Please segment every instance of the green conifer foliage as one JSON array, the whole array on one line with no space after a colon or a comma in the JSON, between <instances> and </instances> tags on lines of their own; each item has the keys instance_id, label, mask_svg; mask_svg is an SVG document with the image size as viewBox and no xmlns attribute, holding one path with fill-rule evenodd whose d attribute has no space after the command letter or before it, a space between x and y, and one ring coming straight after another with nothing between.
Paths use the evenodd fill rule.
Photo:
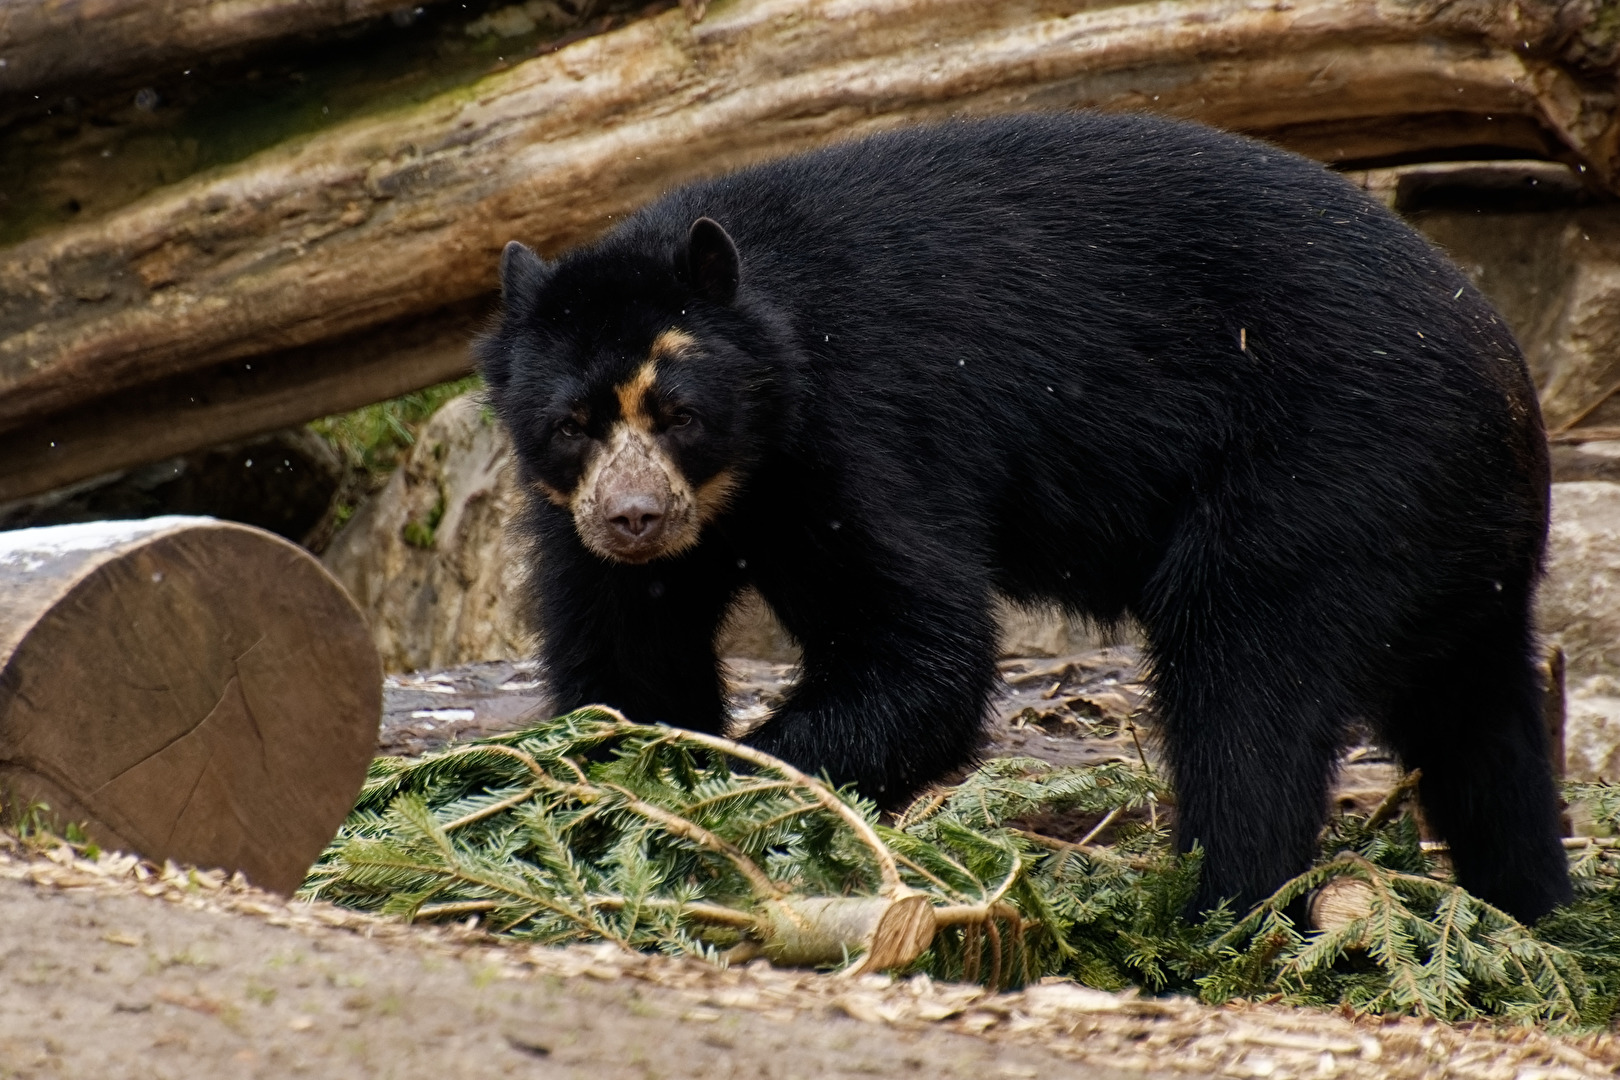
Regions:
<instances>
[{"instance_id":1,"label":"green conifer foliage","mask_svg":"<svg viewBox=\"0 0 1620 1080\"><path fill-rule=\"evenodd\" d=\"M1564 1027L1606 1027L1620 1002L1620 848L1596 838L1570 850L1578 900L1529 928L1453 885L1401 806L1413 783L1405 781L1374 814L1339 816L1325 830L1318 864L1248 913L1218 909L1195 923L1181 914L1197 883L1199 852L1176 856L1158 810L1174 797L1144 763L1058 768L1031 759L997 759L884 823L871 805L747 747L716 737L630 723L609 709L589 708L531 727L414 759L378 758L354 811L305 884L303 895L415 920L479 917L493 933L544 943L592 941L735 961L762 954L783 962L893 969L1008 987L1053 974L1101 988L1196 994L1210 1003L1242 997L1459 1020L1492 1017ZM1353 916L1316 931L1300 926L1311 898L1330 885L1359 897ZM1620 832L1620 788L1572 784L1602 832ZM1078 843L1044 836L1038 824L1058 817L1096 823Z\"/></svg>"}]
</instances>

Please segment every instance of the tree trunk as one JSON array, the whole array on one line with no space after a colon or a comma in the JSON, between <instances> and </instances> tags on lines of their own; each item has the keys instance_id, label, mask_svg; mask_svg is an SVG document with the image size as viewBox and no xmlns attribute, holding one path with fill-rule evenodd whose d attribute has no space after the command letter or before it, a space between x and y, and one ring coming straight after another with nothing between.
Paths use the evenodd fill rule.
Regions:
<instances>
[{"instance_id":1,"label":"tree trunk","mask_svg":"<svg viewBox=\"0 0 1620 1080\"><path fill-rule=\"evenodd\" d=\"M1396 0L1199 0L1091 5L1068 15L962 0L738 0L697 23L676 9L523 63L413 109L347 123L164 190L109 216L23 242L0 254L0 432L0 501L95 473L330 412L389 386L389 354L369 344L411 319L441 336L471 309L491 305L497 255L506 240L520 237L549 254L588 238L671 185L842 137L955 115L1077 107L1153 110L1259 134L1333 162L1403 158L1470 146L1579 161L1606 184L1615 176L1613 96L1566 59L1571 6L1544 0L1435 4ZM468 363L457 345L417 361L413 380L452 376ZM281 404L261 414L253 404L267 396ZM212 388L227 384L227 405L215 403ZM309 363L323 349L336 364Z\"/></svg>"},{"instance_id":2,"label":"tree trunk","mask_svg":"<svg viewBox=\"0 0 1620 1080\"><path fill-rule=\"evenodd\" d=\"M292 893L353 804L374 749L381 708L381 671L362 617L340 587L303 550L260 530L199 518L169 518L30 529L0 534L0 787L12 818L41 801L60 824L82 823L94 842L151 858L241 871L260 887Z\"/></svg>"},{"instance_id":3,"label":"tree trunk","mask_svg":"<svg viewBox=\"0 0 1620 1080\"><path fill-rule=\"evenodd\" d=\"M4 42L4 65L0 67L0 95L32 93L92 76L100 79L202 59L222 52L266 44L283 38L328 30L416 6L396 0L158 0L0 0L0 42Z\"/></svg>"}]
</instances>

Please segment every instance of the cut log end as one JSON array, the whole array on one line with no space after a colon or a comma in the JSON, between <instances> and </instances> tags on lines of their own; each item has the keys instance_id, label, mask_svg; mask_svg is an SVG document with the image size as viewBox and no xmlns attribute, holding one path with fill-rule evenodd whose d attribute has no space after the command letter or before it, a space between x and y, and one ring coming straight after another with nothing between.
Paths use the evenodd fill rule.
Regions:
<instances>
[{"instance_id":1,"label":"cut log end","mask_svg":"<svg viewBox=\"0 0 1620 1080\"><path fill-rule=\"evenodd\" d=\"M1310 921L1313 928L1325 931L1338 930L1356 920L1368 918L1372 912L1373 888L1365 882L1352 877L1339 877L1326 882L1312 897L1309 906Z\"/></svg>"},{"instance_id":2,"label":"cut log end","mask_svg":"<svg viewBox=\"0 0 1620 1080\"><path fill-rule=\"evenodd\" d=\"M855 960L851 973L865 973L907 967L931 945L935 929L933 904L920 893L895 899L884 897L789 898L764 904L759 926L765 955L778 966L822 966Z\"/></svg>"},{"instance_id":3,"label":"cut log end","mask_svg":"<svg viewBox=\"0 0 1620 1080\"><path fill-rule=\"evenodd\" d=\"M292 893L352 805L374 748L381 709L381 669L362 617L343 591L306 552L264 531L206 519L173 518L24 530L0 535L0 789L10 814L44 802L57 823L82 823L91 841L151 858L242 871L254 885Z\"/></svg>"}]
</instances>

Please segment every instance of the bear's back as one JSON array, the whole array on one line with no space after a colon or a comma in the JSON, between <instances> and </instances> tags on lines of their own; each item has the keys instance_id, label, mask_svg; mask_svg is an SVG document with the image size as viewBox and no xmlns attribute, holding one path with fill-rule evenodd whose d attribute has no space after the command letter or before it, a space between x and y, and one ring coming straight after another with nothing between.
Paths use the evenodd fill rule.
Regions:
<instances>
[{"instance_id":1,"label":"bear's back","mask_svg":"<svg viewBox=\"0 0 1620 1080\"><path fill-rule=\"evenodd\" d=\"M1242 484L1253 500L1270 501L1282 485L1305 486L1339 507L1339 528L1379 530L1383 510L1430 504L1423 492L1459 488L1499 491L1514 508L1512 528L1534 542L1546 482L1544 449L1529 376L1506 326L1460 272L1382 205L1315 162L1249 139L1160 118L1082 114L953 123L880 135L749 169L670 193L609 235L590 258L631 250L656 259L678 248L696 217L713 217L734 237L742 264L738 305L773 309L791 333L802 425L816 458L887 479L860 483L921 501L941 521L988 491L1007 492L994 516L999 531L1034 535L1082 526L1130 547L1160 534L1193 492ZM1132 510L1108 521L1119 505L1087 494L1129 491ZM1431 506L1436 531L1454 527L1453 507Z\"/></svg>"},{"instance_id":2,"label":"bear's back","mask_svg":"<svg viewBox=\"0 0 1620 1080\"><path fill-rule=\"evenodd\" d=\"M893 363L925 343L976 351L986 339L998 342L1004 362L1022 353L1017 372L1059 376L1077 349L1130 356L1139 376L1144 362L1179 365L1178 377L1213 388L1245 373L1231 362L1231 347L1282 362L1264 375L1271 384L1300 375L1317 385L1322 362L1373 378L1447 380L1485 354L1518 358L1510 333L1459 272L1381 204L1316 163L1253 140L1153 117L1078 114L953 123L884 134L763 165L677 191L645 209L617 233L618 243L672 251L697 216L715 217L735 238L742 260L742 294L787 309L808 342L842 332L844 341L827 359L884 351Z\"/></svg>"}]
</instances>

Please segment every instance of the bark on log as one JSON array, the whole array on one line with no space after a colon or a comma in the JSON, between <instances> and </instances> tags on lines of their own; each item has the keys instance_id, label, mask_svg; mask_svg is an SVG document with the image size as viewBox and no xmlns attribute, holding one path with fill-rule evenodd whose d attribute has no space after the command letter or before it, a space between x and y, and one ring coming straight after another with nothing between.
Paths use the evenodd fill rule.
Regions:
<instances>
[{"instance_id":1,"label":"bark on log","mask_svg":"<svg viewBox=\"0 0 1620 1080\"><path fill-rule=\"evenodd\" d=\"M161 68L231 50L269 43L282 38L327 30L418 6L398 0L160 0L0 0L0 96L28 94L90 76L115 77L145 68Z\"/></svg>"},{"instance_id":2,"label":"bark on log","mask_svg":"<svg viewBox=\"0 0 1620 1080\"><path fill-rule=\"evenodd\" d=\"M41 800L61 823L83 822L96 843L149 857L243 872L257 885L290 894L353 805L375 745L381 706L381 671L362 618L341 588L300 548L260 530L206 519L175 517L22 530L0 535L0 790L12 815Z\"/></svg>"},{"instance_id":3,"label":"bark on log","mask_svg":"<svg viewBox=\"0 0 1620 1080\"><path fill-rule=\"evenodd\" d=\"M454 304L488 302L499 247L515 235L550 253L585 239L672 184L853 134L954 115L1046 108L1152 109L1271 137L1330 161L1390 158L1476 144L1580 161L1606 183L1616 176L1614 95L1563 62L1571 4L1416 3L1411 0L1194 0L1092 4L1066 13L965 0L742 0L695 24L678 9L535 59L410 111L352 122L158 193L111 216L22 243L0 255L0 431L12 431L0 468L0 500L19 497L80 476L187 449L179 412L143 418L170 431L161 451L124 437L77 456L96 428L123 422L115 392L247 364L293 368L313 344L353 337ZM283 381L309 418L338 408L343 381L306 370ZM238 438L268 428L248 410L198 426L197 439ZM442 378L464 368L460 352L442 357Z\"/></svg>"},{"instance_id":4,"label":"bark on log","mask_svg":"<svg viewBox=\"0 0 1620 1080\"><path fill-rule=\"evenodd\" d=\"M478 300L309 346L176 374L105 397L94 397L78 408L49 416L30 426L0 432L0 504L132 466L255 435L384 400L465 374L469 370L468 343L483 321L488 304Z\"/></svg>"},{"instance_id":5,"label":"bark on log","mask_svg":"<svg viewBox=\"0 0 1620 1080\"><path fill-rule=\"evenodd\" d=\"M931 944L935 930L934 908L928 898L918 893L897 897L794 897L762 903L756 929L765 955L780 967L810 967L843 963L853 956L859 958L850 970L852 975L908 968Z\"/></svg>"}]
</instances>

